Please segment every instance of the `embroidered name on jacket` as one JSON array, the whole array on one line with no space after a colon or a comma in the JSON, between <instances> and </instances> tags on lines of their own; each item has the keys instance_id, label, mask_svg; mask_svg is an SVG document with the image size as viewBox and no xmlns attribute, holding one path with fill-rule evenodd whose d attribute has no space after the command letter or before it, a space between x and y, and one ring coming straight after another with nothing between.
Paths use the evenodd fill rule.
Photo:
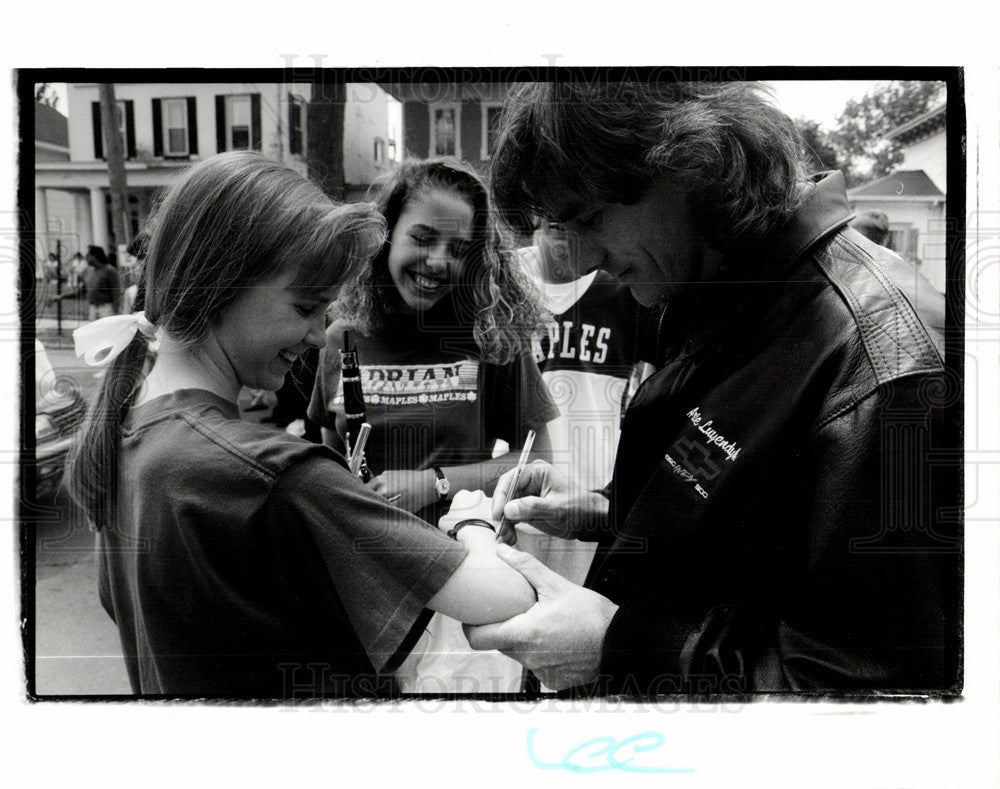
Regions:
<instances>
[{"instance_id":1,"label":"embroidered name on jacket","mask_svg":"<svg viewBox=\"0 0 1000 789\"><path fill-rule=\"evenodd\" d=\"M403 405L455 401L476 401L478 388L478 362L470 360L452 363L431 365L361 365L360 377L366 405ZM329 403L330 410L343 410L343 394L339 390Z\"/></svg>"},{"instance_id":2,"label":"embroidered name on jacket","mask_svg":"<svg viewBox=\"0 0 1000 789\"><path fill-rule=\"evenodd\" d=\"M739 455L742 448L733 440L729 440L714 425L714 420L705 421L698 406L687 412L687 416L696 428L705 438L706 443L716 446L725 452L728 462L734 462Z\"/></svg>"}]
</instances>

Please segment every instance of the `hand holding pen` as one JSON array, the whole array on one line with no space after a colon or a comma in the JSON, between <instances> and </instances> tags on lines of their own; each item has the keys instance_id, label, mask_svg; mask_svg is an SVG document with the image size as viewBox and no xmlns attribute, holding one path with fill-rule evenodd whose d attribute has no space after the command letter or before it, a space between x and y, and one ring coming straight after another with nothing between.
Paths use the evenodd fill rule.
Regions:
<instances>
[{"instance_id":1,"label":"hand holding pen","mask_svg":"<svg viewBox=\"0 0 1000 789\"><path fill-rule=\"evenodd\" d=\"M510 502L517 488L519 480L527 463L536 435L535 430L529 430L516 467L513 472L513 476L504 501L504 507ZM514 523L503 514L504 510L501 508L496 532L496 540L510 545L516 544L517 539Z\"/></svg>"},{"instance_id":2,"label":"hand holding pen","mask_svg":"<svg viewBox=\"0 0 1000 789\"><path fill-rule=\"evenodd\" d=\"M503 518L511 522L526 522L550 535L570 539L596 539L595 533L606 527L609 500L603 493L587 490L569 479L548 462L536 460L522 469L514 469L504 474L498 482L492 500L492 515L495 522Z\"/></svg>"}]
</instances>

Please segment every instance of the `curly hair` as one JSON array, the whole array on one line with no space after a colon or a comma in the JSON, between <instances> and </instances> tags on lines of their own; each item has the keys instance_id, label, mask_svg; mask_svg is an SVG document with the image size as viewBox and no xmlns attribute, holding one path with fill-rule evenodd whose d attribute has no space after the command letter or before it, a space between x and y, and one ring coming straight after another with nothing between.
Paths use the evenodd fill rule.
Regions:
<instances>
[{"instance_id":1,"label":"curly hair","mask_svg":"<svg viewBox=\"0 0 1000 789\"><path fill-rule=\"evenodd\" d=\"M788 219L800 203L805 174L802 142L793 122L769 101L760 83L627 82L591 84L567 81L521 84L511 89L501 117L490 177L491 190L502 220L517 232L527 232L538 215L555 218L569 195L584 202L633 204L639 200L659 175L669 175L683 188L704 236L716 248L723 249L734 242L768 235Z\"/></svg>"},{"instance_id":2,"label":"curly hair","mask_svg":"<svg viewBox=\"0 0 1000 789\"><path fill-rule=\"evenodd\" d=\"M388 263L392 233L408 201L430 190L446 190L467 201L473 208L472 242L464 262L461 280L455 284L442 307L451 312L451 321L469 332L478 349L482 360L497 364L508 363L529 348L531 331L544 319L538 290L503 239L491 215L488 192L479 174L469 165L457 159L408 160L382 181L374 183L368 195L385 217L388 233L387 241L356 279L343 287L332 309L332 317L336 321L354 325L365 331L378 332L386 325L383 316L398 306L400 298L389 273Z\"/></svg>"}]
</instances>

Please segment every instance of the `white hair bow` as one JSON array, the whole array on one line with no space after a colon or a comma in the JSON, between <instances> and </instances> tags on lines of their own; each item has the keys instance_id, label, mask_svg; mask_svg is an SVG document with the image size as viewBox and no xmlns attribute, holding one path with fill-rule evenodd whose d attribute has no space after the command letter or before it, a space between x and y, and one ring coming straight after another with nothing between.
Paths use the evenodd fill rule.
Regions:
<instances>
[{"instance_id":1,"label":"white hair bow","mask_svg":"<svg viewBox=\"0 0 1000 789\"><path fill-rule=\"evenodd\" d=\"M129 345L137 331L148 339L150 350L157 350L159 344L156 327L146 317L143 311L127 315L116 315L105 317L82 326L73 331L76 357L83 357L87 364L93 366L103 366L115 359Z\"/></svg>"}]
</instances>

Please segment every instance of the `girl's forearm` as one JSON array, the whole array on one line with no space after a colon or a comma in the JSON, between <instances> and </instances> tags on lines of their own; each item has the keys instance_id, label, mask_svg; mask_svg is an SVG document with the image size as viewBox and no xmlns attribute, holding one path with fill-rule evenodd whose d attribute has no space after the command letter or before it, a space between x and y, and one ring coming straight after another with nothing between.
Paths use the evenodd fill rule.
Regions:
<instances>
[{"instance_id":1,"label":"girl's forearm","mask_svg":"<svg viewBox=\"0 0 1000 789\"><path fill-rule=\"evenodd\" d=\"M427 607L468 624L483 624L504 621L527 610L536 602L535 592L526 579L497 556L494 532L484 527L470 525L459 532L458 539L470 552L448 581L428 603Z\"/></svg>"},{"instance_id":2,"label":"girl's forearm","mask_svg":"<svg viewBox=\"0 0 1000 789\"><path fill-rule=\"evenodd\" d=\"M459 490L483 490L488 496L492 494L500 477L516 465L518 458L516 454L511 452L484 462L458 466L442 467L442 470L449 482L452 496Z\"/></svg>"}]
</instances>

